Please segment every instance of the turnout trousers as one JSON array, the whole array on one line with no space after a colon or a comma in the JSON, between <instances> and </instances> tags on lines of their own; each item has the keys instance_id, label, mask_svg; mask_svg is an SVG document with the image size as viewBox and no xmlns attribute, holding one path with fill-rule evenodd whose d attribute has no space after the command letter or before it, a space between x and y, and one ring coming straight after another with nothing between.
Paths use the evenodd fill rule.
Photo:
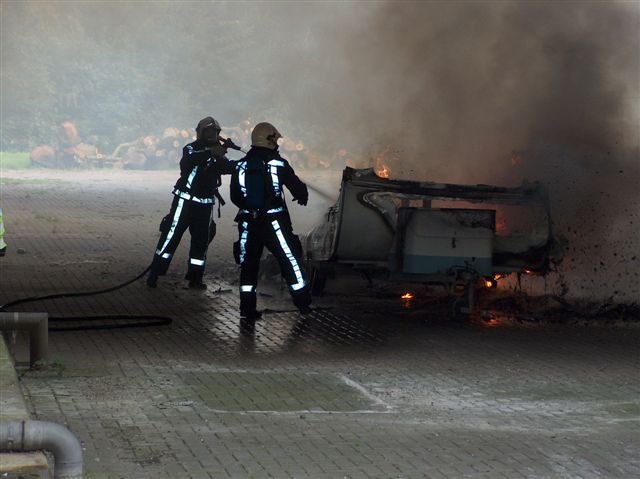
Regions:
<instances>
[{"instance_id":1,"label":"turnout trousers","mask_svg":"<svg viewBox=\"0 0 640 479\"><path fill-rule=\"evenodd\" d=\"M154 256L151 268L151 272L160 276L166 274L168 267L185 231L189 229L191 238L188 267L185 279L190 281L201 282L204 272L208 246L215 236L216 226L212 218L213 205L191 201L175 196L169 214L163 222L161 229L161 235Z\"/></svg>"},{"instance_id":2,"label":"turnout trousers","mask_svg":"<svg viewBox=\"0 0 640 479\"><path fill-rule=\"evenodd\" d=\"M237 261L240 265L240 316L248 316L256 311L256 292L261 255L265 247L272 253L279 263L282 275L288 284L290 293L296 307L302 310L308 307L311 302L311 297L301 266L302 248L299 238L293 233L291 223L288 215L267 215L267 217L256 220L238 218L239 239L234 246L234 253Z\"/></svg>"}]
</instances>

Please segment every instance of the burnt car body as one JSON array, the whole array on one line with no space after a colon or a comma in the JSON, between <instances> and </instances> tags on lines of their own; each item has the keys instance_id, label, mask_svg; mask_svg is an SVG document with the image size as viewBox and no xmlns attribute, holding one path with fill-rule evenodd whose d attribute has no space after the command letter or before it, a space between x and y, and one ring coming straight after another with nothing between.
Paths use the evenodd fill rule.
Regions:
<instances>
[{"instance_id":1,"label":"burnt car body","mask_svg":"<svg viewBox=\"0 0 640 479\"><path fill-rule=\"evenodd\" d=\"M313 294L321 294L327 279L343 268L353 268L369 277L380 276L393 281L443 284L452 291L462 283L470 296L478 280L525 271L529 274L544 274L549 270L550 261L558 256L557 243L553 234L547 193L541 184L524 182L521 186L512 188L486 185L463 185L397 180L379 177L373 169L358 169L346 168L343 172L339 199L328 211L325 220L303 238L303 245L311 277ZM471 297L467 301L469 307L473 301Z\"/></svg>"}]
</instances>

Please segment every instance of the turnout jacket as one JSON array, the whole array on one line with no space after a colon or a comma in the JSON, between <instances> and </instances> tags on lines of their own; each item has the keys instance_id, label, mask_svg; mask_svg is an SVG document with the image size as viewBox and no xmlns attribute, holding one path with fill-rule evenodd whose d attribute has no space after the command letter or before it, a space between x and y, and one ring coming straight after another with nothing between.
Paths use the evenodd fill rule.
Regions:
<instances>
[{"instance_id":1,"label":"turnout jacket","mask_svg":"<svg viewBox=\"0 0 640 479\"><path fill-rule=\"evenodd\" d=\"M295 200L302 204L306 204L308 199L308 192L306 184L300 180L287 160L281 157L278 152L267 148L253 146L245 157L235 163L230 186L230 199L240 210L238 215L250 214L255 218L257 213L261 215L288 212L284 199L283 186L287 187ZM248 160L260 159L265 165L264 174L265 204L259 211L253 210L248 206L248 197L246 181Z\"/></svg>"},{"instance_id":2,"label":"turnout jacket","mask_svg":"<svg viewBox=\"0 0 640 479\"><path fill-rule=\"evenodd\" d=\"M184 199L206 204L211 204L215 202L214 198L218 195L217 190L221 183L221 174L232 174L235 162L229 160L225 157L215 158L210 150L211 145L201 140L197 140L183 147L183 154L180 164L180 171L181 175L174 187L173 194Z\"/></svg>"}]
</instances>

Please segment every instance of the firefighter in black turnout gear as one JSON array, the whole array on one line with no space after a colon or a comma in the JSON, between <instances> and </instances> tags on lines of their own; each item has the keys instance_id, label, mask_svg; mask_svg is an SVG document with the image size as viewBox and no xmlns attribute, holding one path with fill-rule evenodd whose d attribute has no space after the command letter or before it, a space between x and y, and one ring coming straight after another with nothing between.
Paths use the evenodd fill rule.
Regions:
<instances>
[{"instance_id":1,"label":"firefighter in black turnout gear","mask_svg":"<svg viewBox=\"0 0 640 479\"><path fill-rule=\"evenodd\" d=\"M306 206L308 199L308 191L306 186L296 175L289 163L278 154L278 139L282 137L276 128L268 123L259 123L254 128L251 136L252 146L247 155L236 163L231 180L231 200L240 209L236 218L238 223L239 239L234 245L234 254L236 262L240 264L240 319L257 320L262 314L256 310L256 289L261 255L265 246L275 257L279 263L283 277L287 281L294 304L304 315L310 311L311 298L301 265L302 249L299 238L293 233L291 221L284 198L283 187L287 187L296 202Z\"/></svg>"},{"instance_id":2,"label":"firefighter in black turnout gear","mask_svg":"<svg viewBox=\"0 0 640 479\"><path fill-rule=\"evenodd\" d=\"M156 288L158 276L165 274L184 232L189 229L191 237L188 268L185 279L189 280L189 288L207 289L202 280L205 267L207 248L215 236L216 226L212 218L213 207L216 197L222 206L224 202L218 192L218 188L221 184L221 175L232 173L234 163L225 157L229 143L222 143L219 135L221 128L218 122L211 117L206 117L199 122L196 129L197 139L183 148L183 154L180 163L180 177L176 183L173 192L174 197L170 212L163 220L160 227L161 235L154 256L147 282L148 287Z\"/></svg>"}]
</instances>

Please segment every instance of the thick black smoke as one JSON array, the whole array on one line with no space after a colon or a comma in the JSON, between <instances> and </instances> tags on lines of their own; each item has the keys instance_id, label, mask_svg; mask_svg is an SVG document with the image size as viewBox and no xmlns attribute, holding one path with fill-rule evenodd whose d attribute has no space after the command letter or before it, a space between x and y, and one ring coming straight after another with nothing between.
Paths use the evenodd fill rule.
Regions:
<instances>
[{"instance_id":1,"label":"thick black smoke","mask_svg":"<svg viewBox=\"0 0 640 479\"><path fill-rule=\"evenodd\" d=\"M363 16L361 25L341 39L347 61L342 75L344 96L340 99L340 90L334 91L332 103L349 105L341 112L351 120L345 133L377 147L391 144L395 151L402 153L402 165L395 166L398 174L405 172L408 162L437 178L482 181L500 178L513 150L526 150L541 141L562 145L577 152L586 152L579 161L587 167L598 161L592 155L630 146L638 149L638 103L640 96L640 14L638 4L601 2L475 2L391 2ZM333 119L344 128L345 123L338 117Z\"/></svg>"}]
</instances>

